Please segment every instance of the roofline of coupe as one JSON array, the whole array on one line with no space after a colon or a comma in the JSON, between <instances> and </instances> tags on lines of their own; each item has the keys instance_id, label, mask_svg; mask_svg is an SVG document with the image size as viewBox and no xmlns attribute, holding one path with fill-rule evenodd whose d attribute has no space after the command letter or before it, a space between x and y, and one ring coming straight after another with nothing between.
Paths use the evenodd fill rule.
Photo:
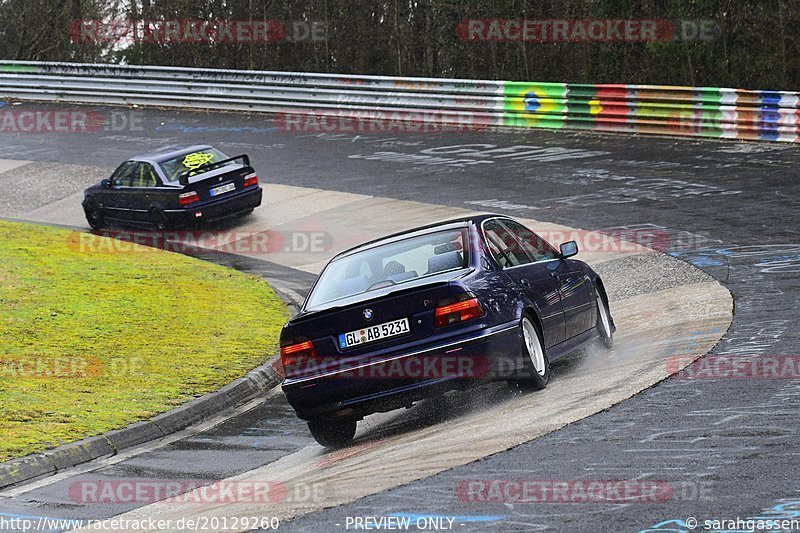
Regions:
<instances>
[{"instance_id":1,"label":"roofline of coupe","mask_svg":"<svg viewBox=\"0 0 800 533\"><path fill-rule=\"evenodd\" d=\"M189 145L177 147L169 147L171 151L159 151L142 154L137 155L129 158L128 161L144 161L154 163L159 163L173 158L200 150L211 148L213 148L213 146L206 144L199 144L197 145Z\"/></svg>"}]
</instances>

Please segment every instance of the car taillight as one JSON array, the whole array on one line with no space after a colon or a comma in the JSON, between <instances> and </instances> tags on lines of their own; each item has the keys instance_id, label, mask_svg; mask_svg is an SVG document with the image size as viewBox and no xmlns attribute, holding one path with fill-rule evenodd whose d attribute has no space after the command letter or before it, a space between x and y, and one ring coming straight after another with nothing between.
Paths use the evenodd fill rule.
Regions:
<instances>
[{"instance_id":1,"label":"car taillight","mask_svg":"<svg viewBox=\"0 0 800 533\"><path fill-rule=\"evenodd\" d=\"M449 299L439 302L439 306L435 309L435 327L442 327L484 316L485 312L477 298L470 294L465 294L455 299Z\"/></svg>"},{"instance_id":2,"label":"car taillight","mask_svg":"<svg viewBox=\"0 0 800 533\"><path fill-rule=\"evenodd\" d=\"M199 195L194 191L183 193L179 195L179 205L183 206L199 201L200 199Z\"/></svg>"},{"instance_id":3,"label":"car taillight","mask_svg":"<svg viewBox=\"0 0 800 533\"><path fill-rule=\"evenodd\" d=\"M284 342L283 341L280 349L281 359L284 368L306 363L309 359L316 358L318 354L313 344L310 340L290 339Z\"/></svg>"},{"instance_id":4,"label":"car taillight","mask_svg":"<svg viewBox=\"0 0 800 533\"><path fill-rule=\"evenodd\" d=\"M253 185L257 185L258 183L258 176L254 173L252 173L246 176L245 177L244 182L244 186L245 188Z\"/></svg>"}]
</instances>

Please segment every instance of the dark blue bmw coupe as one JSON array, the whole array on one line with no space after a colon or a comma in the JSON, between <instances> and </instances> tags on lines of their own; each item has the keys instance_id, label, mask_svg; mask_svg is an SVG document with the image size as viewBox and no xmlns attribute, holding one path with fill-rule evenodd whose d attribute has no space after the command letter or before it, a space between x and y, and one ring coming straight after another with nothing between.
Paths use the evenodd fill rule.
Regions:
<instances>
[{"instance_id":1,"label":"dark blue bmw coupe","mask_svg":"<svg viewBox=\"0 0 800 533\"><path fill-rule=\"evenodd\" d=\"M300 418L307 420L312 435L322 446L339 447L353 439L357 421L369 414L410 406L416 401L481 381L504 379L516 387L536 390L544 388L550 379L550 362L570 353L596 337L609 349L615 329L602 280L587 264L570 258L579 252L574 241L563 243L558 250L516 220L500 215L486 214L434 224L375 240L336 255L322 271L299 313L284 326L281 336L281 356L285 377L282 390Z\"/></svg>"},{"instance_id":2,"label":"dark blue bmw coupe","mask_svg":"<svg viewBox=\"0 0 800 533\"><path fill-rule=\"evenodd\" d=\"M195 226L220 219L248 214L261 204L263 192L246 153L232 158L207 144L194 146L168 147L153 153L137 156L121 164L107 180L86 189L82 203L87 221L93 229L100 229L110 224L150 227L157 230Z\"/></svg>"}]
</instances>

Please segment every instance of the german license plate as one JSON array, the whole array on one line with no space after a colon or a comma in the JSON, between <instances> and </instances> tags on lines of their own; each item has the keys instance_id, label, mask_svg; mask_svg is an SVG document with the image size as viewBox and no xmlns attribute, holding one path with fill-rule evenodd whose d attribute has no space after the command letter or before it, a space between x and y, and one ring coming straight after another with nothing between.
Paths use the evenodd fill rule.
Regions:
<instances>
[{"instance_id":1,"label":"german license plate","mask_svg":"<svg viewBox=\"0 0 800 533\"><path fill-rule=\"evenodd\" d=\"M235 183L229 183L224 185L223 185L210 189L210 196L216 196L235 190Z\"/></svg>"},{"instance_id":2,"label":"german license plate","mask_svg":"<svg viewBox=\"0 0 800 533\"><path fill-rule=\"evenodd\" d=\"M372 326L368 326L364 328L339 335L339 344L342 349L353 347L404 334L410 331L408 318L404 318Z\"/></svg>"}]
</instances>

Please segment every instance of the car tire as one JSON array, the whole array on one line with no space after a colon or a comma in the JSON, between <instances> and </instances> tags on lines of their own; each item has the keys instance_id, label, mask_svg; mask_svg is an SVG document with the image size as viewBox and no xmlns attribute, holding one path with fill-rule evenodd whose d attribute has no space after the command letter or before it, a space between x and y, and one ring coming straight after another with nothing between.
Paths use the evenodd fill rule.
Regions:
<instances>
[{"instance_id":1,"label":"car tire","mask_svg":"<svg viewBox=\"0 0 800 533\"><path fill-rule=\"evenodd\" d=\"M169 224L166 215L160 209L154 208L150 210L149 217L150 223L155 231L161 232L165 231L169 228Z\"/></svg>"},{"instance_id":2,"label":"car tire","mask_svg":"<svg viewBox=\"0 0 800 533\"><path fill-rule=\"evenodd\" d=\"M528 316L524 316L519 324L522 336L522 344L523 364L522 375L514 377L509 383L513 389L524 390L541 390L545 388L550 380L551 372L550 363L546 353L540 332L534 323Z\"/></svg>"},{"instance_id":3,"label":"car tire","mask_svg":"<svg viewBox=\"0 0 800 533\"><path fill-rule=\"evenodd\" d=\"M607 305L602 296L598 293L596 298L597 314L596 327L600 341L606 349L611 349L613 346L613 332L611 324L611 320Z\"/></svg>"},{"instance_id":4,"label":"car tire","mask_svg":"<svg viewBox=\"0 0 800 533\"><path fill-rule=\"evenodd\" d=\"M92 229L97 230L102 229L105 225L105 214L102 208L93 201L89 201L84 204L84 211L87 222Z\"/></svg>"},{"instance_id":5,"label":"car tire","mask_svg":"<svg viewBox=\"0 0 800 533\"><path fill-rule=\"evenodd\" d=\"M312 419L307 422L310 431L316 442L324 447L331 448L339 448L349 443L355 435L357 422L354 418L328 419L323 419Z\"/></svg>"}]
</instances>

